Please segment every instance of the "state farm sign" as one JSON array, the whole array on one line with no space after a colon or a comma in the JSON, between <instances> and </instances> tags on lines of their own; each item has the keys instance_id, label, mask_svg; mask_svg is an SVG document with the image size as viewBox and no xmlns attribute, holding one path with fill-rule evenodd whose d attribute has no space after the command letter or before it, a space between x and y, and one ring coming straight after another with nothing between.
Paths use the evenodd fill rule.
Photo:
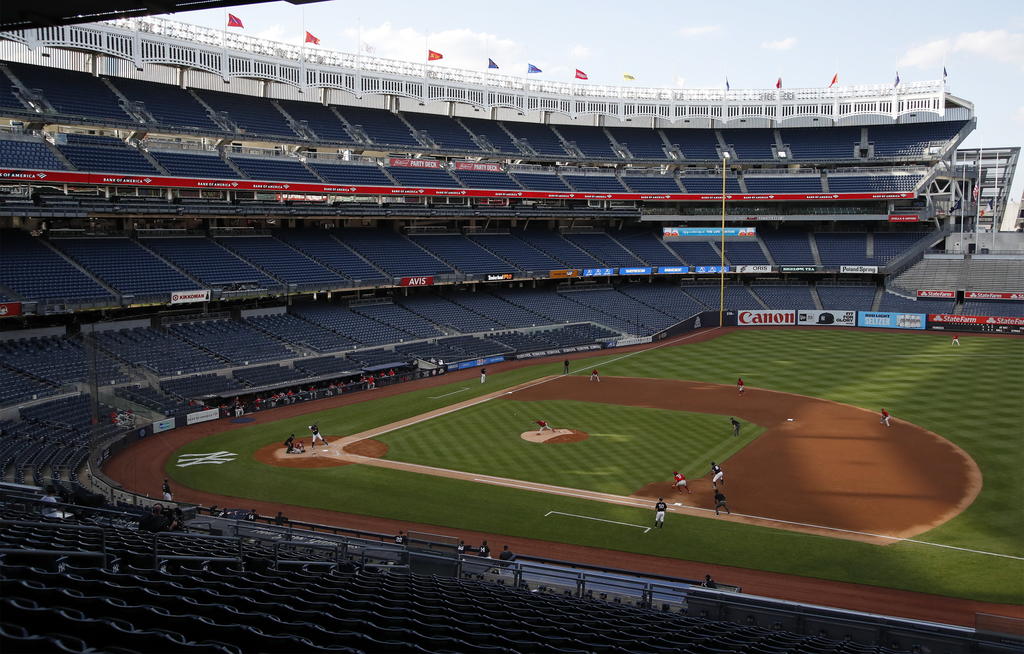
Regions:
<instances>
[{"instance_id":1,"label":"state farm sign","mask_svg":"<svg viewBox=\"0 0 1024 654\"><path fill-rule=\"evenodd\" d=\"M922 298L955 298L956 295L955 291L949 290L917 290L917 297Z\"/></svg>"},{"instance_id":2,"label":"state farm sign","mask_svg":"<svg viewBox=\"0 0 1024 654\"><path fill-rule=\"evenodd\" d=\"M737 312L737 325L796 325L796 312L793 310L741 310Z\"/></svg>"},{"instance_id":3,"label":"state farm sign","mask_svg":"<svg viewBox=\"0 0 1024 654\"><path fill-rule=\"evenodd\" d=\"M965 299L981 299L1004 300L1024 300L1024 292L998 292L976 291L966 291L964 295Z\"/></svg>"},{"instance_id":4,"label":"state farm sign","mask_svg":"<svg viewBox=\"0 0 1024 654\"><path fill-rule=\"evenodd\" d=\"M208 302L210 299L210 290L195 290L191 291L173 292L170 297L170 304L190 303L201 302Z\"/></svg>"},{"instance_id":5,"label":"state farm sign","mask_svg":"<svg viewBox=\"0 0 1024 654\"><path fill-rule=\"evenodd\" d=\"M434 282L433 276L419 276L417 277L404 277L400 279L399 286L407 287L412 286L431 286Z\"/></svg>"}]
</instances>

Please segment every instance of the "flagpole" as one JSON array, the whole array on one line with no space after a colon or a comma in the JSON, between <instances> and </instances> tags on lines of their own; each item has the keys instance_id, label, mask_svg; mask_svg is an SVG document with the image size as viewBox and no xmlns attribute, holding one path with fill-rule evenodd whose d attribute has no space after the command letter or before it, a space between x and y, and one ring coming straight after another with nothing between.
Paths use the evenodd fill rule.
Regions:
<instances>
[{"instance_id":1,"label":"flagpole","mask_svg":"<svg viewBox=\"0 0 1024 654\"><path fill-rule=\"evenodd\" d=\"M965 216L964 190L966 175L966 164L965 157L962 157L961 182L960 188L961 192L960 203L961 201L960 212L960 243L961 251L963 251L964 220ZM957 155L961 154L961 152L957 151Z\"/></svg>"},{"instance_id":2,"label":"flagpole","mask_svg":"<svg viewBox=\"0 0 1024 654\"><path fill-rule=\"evenodd\" d=\"M976 199L972 189L972 198L975 202L976 210L974 230L975 236L974 240L977 247L978 238L980 231L980 201L981 197L980 186L981 175L983 156L983 147L980 147L977 161L976 174L976 179L975 188L979 191Z\"/></svg>"}]
</instances>

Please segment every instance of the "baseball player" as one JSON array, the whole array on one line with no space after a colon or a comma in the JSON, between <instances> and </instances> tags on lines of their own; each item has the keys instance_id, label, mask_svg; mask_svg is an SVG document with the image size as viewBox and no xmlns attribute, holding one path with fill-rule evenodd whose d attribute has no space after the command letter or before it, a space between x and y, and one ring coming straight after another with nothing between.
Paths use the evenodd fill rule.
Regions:
<instances>
[{"instance_id":1,"label":"baseball player","mask_svg":"<svg viewBox=\"0 0 1024 654\"><path fill-rule=\"evenodd\" d=\"M482 384L486 382L487 373L487 369L484 367L485 368L481 368L480 375L480 383Z\"/></svg>"},{"instance_id":2,"label":"baseball player","mask_svg":"<svg viewBox=\"0 0 1024 654\"><path fill-rule=\"evenodd\" d=\"M315 448L318 440L323 444L324 449L328 448L328 443L320 433L317 425L314 424L309 426L312 436L311 448Z\"/></svg>"},{"instance_id":3,"label":"baseball player","mask_svg":"<svg viewBox=\"0 0 1024 654\"><path fill-rule=\"evenodd\" d=\"M594 381L601 382L598 369L594 368L590 376L590 381Z\"/></svg>"},{"instance_id":4,"label":"baseball player","mask_svg":"<svg viewBox=\"0 0 1024 654\"><path fill-rule=\"evenodd\" d=\"M745 390L745 384L742 378L740 377L737 382L737 388L738 394L742 396Z\"/></svg>"},{"instance_id":5,"label":"baseball player","mask_svg":"<svg viewBox=\"0 0 1024 654\"><path fill-rule=\"evenodd\" d=\"M724 473L719 465L712 461L711 463L712 481L713 487L717 489L719 483L724 484Z\"/></svg>"},{"instance_id":6,"label":"baseball player","mask_svg":"<svg viewBox=\"0 0 1024 654\"><path fill-rule=\"evenodd\" d=\"M659 497L655 507L656 514L655 519L655 527L662 528L665 520L665 514L667 510L667 505L662 497Z\"/></svg>"},{"instance_id":7,"label":"baseball player","mask_svg":"<svg viewBox=\"0 0 1024 654\"><path fill-rule=\"evenodd\" d=\"M726 503L726 496L721 492L716 490L714 497L715 501L715 514L720 516L720 509L725 509L728 514L731 514L731 511L728 507Z\"/></svg>"},{"instance_id":8,"label":"baseball player","mask_svg":"<svg viewBox=\"0 0 1024 654\"><path fill-rule=\"evenodd\" d=\"M539 419L534 422L540 427L538 431L542 432L546 430L553 430L551 426L550 426L548 422L542 419Z\"/></svg>"},{"instance_id":9,"label":"baseball player","mask_svg":"<svg viewBox=\"0 0 1024 654\"><path fill-rule=\"evenodd\" d=\"M730 417L730 421L732 428L732 432L734 437L738 437L740 434L741 425L739 421L737 421L734 417Z\"/></svg>"},{"instance_id":10,"label":"baseball player","mask_svg":"<svg viewBox=\"0 0 1024 654\"><path fill-rule=\"evenodd\" d=\"M678 492L682 492L685 487L687 493L692 493L692 490L689 489L685 475L683 473L676 471L673 472L674 480L674 486Z\"/></svg>"},{"instance_id":11,"label":"baseball player","mask_svg":"<svg viewBox=\"0 0 1024 654\"><path fill-rule=\"evenodd\" d=\"M171 488L167 479L164 479L162 486L162 494L163 500L168 502L173 501Z\"/></svg>"},{"instance_id":12,"label":"baseball player","mask_svg":"<svg viewBox=\"0 0 1024 654\"><path fill-rule=\"evenodd\" d=\"M951 346L955 346L959 347L960 343L958 335L953 335L951 343Z\"/></svg>"},{"instance_id":13,"label":"baseball player","mask_svg":"<svg viewBox=\"0 0 1024 654\"><path fill-rule=\"evenodd\" d=\"M887 427L891 427L891 415L886 409L882 408L880 415L880 424L884 424Z\"/></svg>"},{"instance_id":14,"label":"baseball player","mask_svg":"<svg viewBox=\"0 0 1024 654\"><path fill-rule=\"evenodd\" d=\"M567 359L563 361L563 374L568 375L570 370L570 363L568 359Z\"/></svg>"}]
</instances>

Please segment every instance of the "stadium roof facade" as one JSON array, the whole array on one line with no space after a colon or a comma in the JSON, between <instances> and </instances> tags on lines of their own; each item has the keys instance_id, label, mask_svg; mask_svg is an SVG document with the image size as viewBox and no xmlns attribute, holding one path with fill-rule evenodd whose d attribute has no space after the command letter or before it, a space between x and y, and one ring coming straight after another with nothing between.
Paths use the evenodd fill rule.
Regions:
<instances>
[{"instance_id":1,"label":"stadium roof facade","mask_svg":"<svg viewBox=\"0 0 1024 654\"><path fill-rule=\"evenodd\" d=\"M48 48L69 49L122 60L141 72L149 64L206 72L225 81L256 80L290 87L312 99L326 90L337 90L358 98L377 96L405 98L421 104L460 103L482 110L509 110L514 113L559 115L593 124L609 118L623 125L635 121L649 127L653 121L685 127L731 126L740 127L848 125L973 118L973 105L948 94L943 80L827 88L763 89L690 89L580 84L502 75L487 71L466 70L286 44L157 17L139 17L82 25L69 25L1 32L0 39L19 43L33 51Z\"/></svg>"}]
</instances>

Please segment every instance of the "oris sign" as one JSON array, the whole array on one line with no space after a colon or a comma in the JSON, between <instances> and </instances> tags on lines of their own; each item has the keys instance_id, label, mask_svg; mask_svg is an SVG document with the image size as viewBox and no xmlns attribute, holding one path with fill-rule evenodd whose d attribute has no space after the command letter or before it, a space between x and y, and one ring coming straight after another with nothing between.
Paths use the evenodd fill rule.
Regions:
<instances>
[{"instance_id":1,"label":"oris sign","mask_svg":"<svg viewBox=\"0 0 1024 654\"><path fill-rule=\"evenodd\" d=\"M737 312L737 324L742 326L765 325L796 325L796 312L793 310L741 310Z\"/></svg>"}]
</instances>

